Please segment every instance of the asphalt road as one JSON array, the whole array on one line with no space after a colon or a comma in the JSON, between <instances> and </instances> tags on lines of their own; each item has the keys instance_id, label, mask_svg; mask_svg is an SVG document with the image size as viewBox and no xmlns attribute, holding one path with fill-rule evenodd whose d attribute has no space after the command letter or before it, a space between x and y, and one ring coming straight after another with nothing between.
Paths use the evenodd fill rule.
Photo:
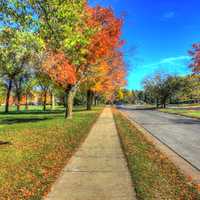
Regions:
<instances>
[{"instance_id":1,"label":"asphalt road","mask_svg":"<svg viewBox=\"0 0 200 200\"><path fill-rule=\"evenodd\" d=\"M164 113L157 111L149 109L145 109L144 107L140 106L124 106L118 109L128 114L129 118L134 120L141 125L147 130L154 136L169 147L195 167L200 170L200 120L196 120L191 118L170 114Z\"/></svg>"}]
</instances>

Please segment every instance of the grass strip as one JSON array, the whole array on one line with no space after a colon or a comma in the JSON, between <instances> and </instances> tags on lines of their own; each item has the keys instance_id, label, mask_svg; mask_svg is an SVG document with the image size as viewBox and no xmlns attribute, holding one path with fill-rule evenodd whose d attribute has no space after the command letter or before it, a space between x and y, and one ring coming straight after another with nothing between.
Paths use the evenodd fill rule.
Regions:
<instances>
[{"instance_id":1,"label":"grass strip","mask_svg":"<svg viewBox=\"0 0 200 200\"><path fill-rule=\"evenodd\" d=\"M200 119L200 110L195 110L191 108L189 109L172 109L168 108L170 109L166 108L168 109L159 109L159 111L167 113L180 115L188 117L197 118L195 119Z\"/></svg>"}]
</instances>

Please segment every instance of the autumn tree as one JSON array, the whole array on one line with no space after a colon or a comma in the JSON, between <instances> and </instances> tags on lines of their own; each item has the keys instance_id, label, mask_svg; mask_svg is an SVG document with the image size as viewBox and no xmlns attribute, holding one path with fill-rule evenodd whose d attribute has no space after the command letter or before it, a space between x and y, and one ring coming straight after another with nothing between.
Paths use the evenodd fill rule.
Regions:
<instances>
[{"instance_id":1,"label":"autumn tree","mask_svg":"<svg viewBox=\"0 0 200 200\"><path fill-rule=\"evenodd\" d=\"M121 31L121 27L122 21L114 16L113 11L109 9L104 9L100 7L94 8L89 7L84 5L81 11L85 10L88 15L83 14L83 17L79 18L83 21L78 21L75 27L71 26L70 30L73 30L73 36L68 33L68 34L64 36L63 41L72 41L66 45L63 43L62 47L57 50L53 51L56 56L60 55L65 61L66 59L65 65L68 72L64 75L58 74L58 76L53 78L55 82L60 85L62 84L66 94L68 100L66 112L66 117L71 117L72 111L73 102L73 98L75 94L77 89L80 85L86 81L88 81L88 77L93 76L94 69L99 66L105 60L111 60L114 49L120 47L121 43L120 39ZM93 93L90 88L88 91L88 99L90 99L91 104L91 97ZM64 78L65 82L58 80L60 75ZM69 75L72 75L73 82L69 80ZM53 76L50 70L45 70L50 73L51 78ZM74 74L70 73L72 67ZM73 38L77 36L79 39ZM48 68L45 63L45 68ZM54 63L54 61L50 60ZM80 9L79 12L80 15Z\"/></svg>"},{"instance_id":2,"label":"autumn tree","mask_svg":"<svg viewBox=\"0 0 200 200\"><path fill-rule=\"evenodd\" d=\"M125 65L123 60L123 56L121 52L114 51L112 55L112 59L104 60L104 62L99 67L99 71L100 72L96 73L96 79L95 79L93 87L91 87L92 91L103 96L107 101L114 102L116 98L116 92L118 91L125 86L126 82L125 80L126 72Z\"/></svg>"},{"instance_id":3,"label":"autumn tree","mask_svg":"<svg viewBox=\"0 0 200 200\"><path fill-rule=\"evenodd\" d=\"M125 88L120 88L118 91L117 99L115 99L124 103L132 104L135 103L135 95L134 91L129 90Z\"/></svg>"},{"instance_id":4,"label":"autumn tree","mask_svg":"<svg viewBox=\"0 0 200 200\"><path fill-rule=\"evenodd\" d=\"M73 99L74 97L72 92L71 94L68 90L72 91L70 90L73 88L71 88L76 82L75 70L73 66L69 64L69 63L64 54L65 53L59 52L48 52L44 61L42 65L42 68L43 72L47 74L51 79L54 82L59 86L62 87L68 96L67 97L69 103L67 107L66 105L66 112L65 117L68 117L72 115L72 107L69 106L73 106Z\"/></svg>"},{"instance_id":5,"label":"autumn tree","mask_svg":"<svg viewBox=\"0 0 200 200\"><path fill-rule=\"evenodd\" d=\"M42 0L14 1L10 0L1 2L1 10L0 10L3 21L3 23L9 25L8 21L13 24L19 28L23 27L23 29L28 30L35 33L38 37L42 39L46 45L46 50L54 52L62 52L65 56L69 62L69 64L74 66L77 80L82 79L84 74L83 70L83 66L86 62L86 47L89 43L90 36L93 32L90 27L88 27L86 23L88 15L85 9L87 2L86 0L79 0L75 1L67 0L62 1L58 0ZM78 81L72 85L68 84L68 87L66 91L68 98L67 104L68 108L67 110L69 111L66 116L71 117L72 111L72 107L73 97L76 90L77 86L81 81ZM65 84L63 87L65 88ZM45 62L46 60L42 61Z\"/></svg>"},{"instance_id":6,"label":"autumn tree","mask_svg":"<svg viewBox=\"0 0 200 200\"><path fill-rule=\"evenodd\" d=\"M125 65L123 60L123 56L121 52L114 52L113 58L114 58L113 60L109 62L109 71L106 77L106 79L103 85L102 91L107 91L106 98L110 100L110 102L114 102L116 98L115 94L119 89L124 87L126 83L125 76L126 78L126 72Z\"/></svg>"},{"instance_id":7,"label":"autumn tree","mask_svg":"<svg viewBox=\"0 0 200 200\"><path fill-rule=\"evenodd\" d=\"M193 49L189 51L189 53L192 58L192 63L190 65L191 69L192 67L193 72L199 74L200 72L200 43L195 43L197 44L193 44L192 48Z\"/></svg>"},{"instance_id":8,"label":"autumn tree","mask_svg":"<svg viewBox=\"0 0 200 200\"><path fill-rule=\"evenodd\" d=\"M39 15L42 16L47 16L44 20L43 29L41 29L40 34L45 41L48 37L47 44L49 49L54 53L56 57L61 56L61 62L64 62L60 65L66 67L65 71L69 72L65 75L63 71L59 74L60 78L57 77L57 80L53 78L56 83L60 85L64 89L66 98L66 112L65 117L72 117L73 100L77 89L83 80L88 67L86 64L87 47L90 41L90 37L93 33L93 28L88 26L86 22L88 17L90 17L85 10L86 6L86 1L68 1L70 0L61 2L57 1L53 4L48 0L48 6L46 6L46 1L42 4L37 5L41 8ZM73 69L73 73L71 73L70 69ZM49 72L52 78L52 73ZM72 75L71 80L69 75ZM60 63L56 62L58 63L58 67ZM61 81L62 77L64 79Z\"/></svg>"},{"instance_id":9,"label":"autumn tree","mask_svg":"<svg viewBox=\"0 0 200 200\"><path fill-rule=\"evenodd\" d=\"M110 85L114 85L114 80L118 77L112 77L111 74L115 69L110 69L116 67L112 64L117 60L116 56L117 57L121 58L121 54L117 52L124 42L120 39L121 35L121 29L123 20L121 18L117 18L113 13L112 9L104 8L98 6L94 8L88 8L89 12L92 14L92 18L88 21L89 25L95 27L98 31L94 34L88 47L88 52L87 61L88 65L93 67L88 69L88 75L86 80L88 88L87 93L87 109L90 110L91 108L92 100L96 92L101 89L101 85L105 87L109 85L109 80L108 76L113 78L113 83ZM123 68L121 72L123 74L124 70Z\"/></svg>"},{"instance_id":10,"label":"autumn tree","mask_svg":"<svg viewBox=\"0 0 200 200\"><path fill-rule=\"evenodd\" d=\"M73 98L78 87L87 80L93 70L94 67L101 64L103 60L111 60L113 57L113 52L122 45L121 39L120 41L122 20L116 17L111 9L103 8L99 6L91 8L86 0L79 0L75 1L67 0L62 1L58 0L42 0L14 1L10 0L1 2L1 7L3 23L8 24L8 20L19 29L22 27L26 30L32 32L44 42L46 47L44 58L41 65L46 74L57 84L61 86L65 91L67 98L67 102L66 117L72 117ZM57 57L58 55L62 57L62 65L67 66L66 68L67 74L60 73L55 77L51 71L55 72L54 67L59 68L60 63L56 61L56 65L54 65L48 61L49 56L45 56L50 53ZM73 69L74 73L71 78L74 81L69 80L70 68ZM46 66L48 62L50 68Z\"/></svg>"}]
</instances>

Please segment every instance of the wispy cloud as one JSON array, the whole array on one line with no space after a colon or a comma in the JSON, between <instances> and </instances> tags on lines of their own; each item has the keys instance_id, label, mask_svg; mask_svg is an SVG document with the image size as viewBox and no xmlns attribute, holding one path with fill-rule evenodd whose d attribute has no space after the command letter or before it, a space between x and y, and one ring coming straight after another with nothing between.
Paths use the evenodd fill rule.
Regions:
<instances>
[{"instance_id":1,"label":"wispy cloud","mask_svg":"<svg viewBox=\"0 0 200 200\"><path fill-rule=\"evenodd\" d=\"M167 21L174 18L176 14L174 11L167 11L169 12L165 12L161 17L162 22L163 21Z\"/></svg>"},{"instance_id":2,"label":"wispy cloud","mask_svg":"<svg viewBox=\"0 0 200 200\"><path fill-rule=\"evenodd\" d=\"M190 56L179 56L175 57L171 57L163 59L160 61L160 64L170 64L174 65L187 64L187 62L189 62L191 58Z\"/></svg>"},{"instance_id":3,"label":"wispy cloud","mask_svg":"<svg viewBox=\"0 0 200 200\"><path fill-rule=\"evenodd\" d=\"M163 17L167 19L169 19L174 18L175 14L175 12L172 11L164 13Z\"/></svg>"},{"instance_id":4,"label":"wispy cloud","mask_svg":"<svg viewBox=\"0 0 200 200\"><path fill-rule=\"evenodd\" d=\"M154 68L155 66L156 68L159 67L166 65L168 66L170 65L172 67L176 66L185 65L189 62L190 58L189 56L179 56L175 57L171 57L165 58L161 60L158 62L153 63L142 66L146 68L152 67Z\"/></svg>"}]
</instances>

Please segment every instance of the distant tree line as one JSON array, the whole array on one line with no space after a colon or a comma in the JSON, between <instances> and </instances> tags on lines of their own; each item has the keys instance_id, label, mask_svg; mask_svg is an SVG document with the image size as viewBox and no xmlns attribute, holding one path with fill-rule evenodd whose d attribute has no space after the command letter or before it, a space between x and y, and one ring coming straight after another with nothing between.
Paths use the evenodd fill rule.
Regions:
<instances>
[{"instance_id":1,"label":"distant tree line","mask_svg":"<svg viewBox=\"0 0 200 200\"><path fill-rule=\"evenodd\" d=\"M150 104L154 104L158 107L160 107L165 108L167 104L189 103L195 103L200 102L200 75L175 76L162 73L157 73L152 76L147 78L143 81L144 90L138 91L137 94L137 99L139 99L139 101L144 102Z\"/></svg>"}]
</instances>

